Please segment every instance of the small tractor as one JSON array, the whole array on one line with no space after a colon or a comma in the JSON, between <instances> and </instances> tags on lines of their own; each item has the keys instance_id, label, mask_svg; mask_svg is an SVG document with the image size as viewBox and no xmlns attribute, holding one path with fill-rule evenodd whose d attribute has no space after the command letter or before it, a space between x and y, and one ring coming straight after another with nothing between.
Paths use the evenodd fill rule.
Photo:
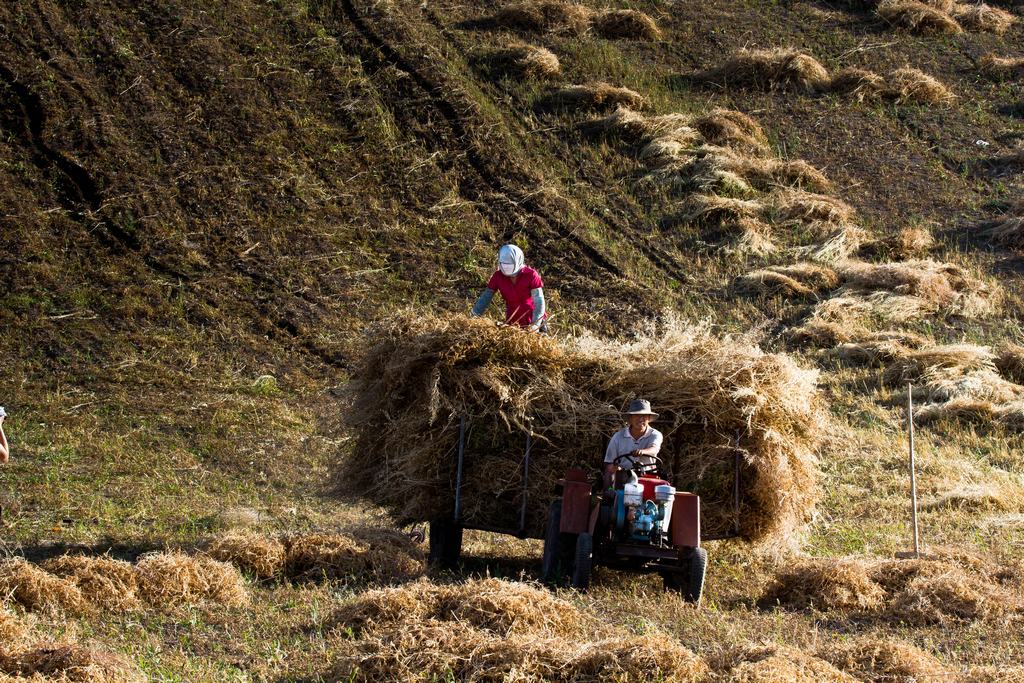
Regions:
<instances>
[{"instance_id":1,"label":"small tractor","mask_svg":"<svg viewBox=\"0 0 1024 683\"><path fill-rule=\"evenodd\" d=\"M670 482L653 475L654 465L641 465L629 455L622 455L614 463L621 468L613 488L599 493L583 469L568 469L555 486L555 499L550 502L544 537L542 577L549 585L567 581L581 592L589 587L592 568L602 566L633 572L660 573L666 590L678 591L686 601L699 602L702 595L708 554L701 546L700 496L676 490ZM518 529L501 528L469 522L462 517L462 491L465 463L466 419L460 421L453 514L430 520L429 561L433 566L453 567L459 563L464 529L474 529L526 538L536 533L528 529L529 487L532 434L526 435ZM734 462L734 507L736 514L735 528L731 534L711 536L715 540L738 535L739 495L739 456L737 452Z\"/></svg>"},{"instance_id":2,"label":"small tractor","mask_svg":"<svg viewBox=\"0 0 1024 683\"><path fill-rule=\"evenodd\" d=\"M702 594L707 562L707 551L700 546L700 498L695 494L677 491L670 483L651 474L656 465L641 465L628 455L621 455L614 464L621 467L614 488L595 494L585 471L571 468L558 483L556 490L557 497L549 506L542 564L542 579L552 585L566 579L579 591L589 587L592 568L598 565L633 572L660 573L666 589L680 592L686 601L698 602Z\"/></svg>"}]
</instances>

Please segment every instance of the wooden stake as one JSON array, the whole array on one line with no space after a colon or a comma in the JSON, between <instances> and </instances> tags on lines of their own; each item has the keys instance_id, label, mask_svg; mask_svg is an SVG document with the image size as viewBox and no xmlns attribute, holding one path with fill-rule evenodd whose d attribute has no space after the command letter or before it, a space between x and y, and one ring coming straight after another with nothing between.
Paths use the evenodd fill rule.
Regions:
<instances>
[{"instance_id":1,"label":"wooden stake","mask_svg":"<svg viewBox=\"0 0 1024 683\"><path fill-rule=\"evenodd\" d=\"M920 557L919 540L918 513L917 505L915 463L914 434L914 428L912 394L912 385L908 382L907 397L907 417L909 437L909 463L911 487L912 518L913 532L913 551L915 559Z\"/></svg>"}]
</instances>

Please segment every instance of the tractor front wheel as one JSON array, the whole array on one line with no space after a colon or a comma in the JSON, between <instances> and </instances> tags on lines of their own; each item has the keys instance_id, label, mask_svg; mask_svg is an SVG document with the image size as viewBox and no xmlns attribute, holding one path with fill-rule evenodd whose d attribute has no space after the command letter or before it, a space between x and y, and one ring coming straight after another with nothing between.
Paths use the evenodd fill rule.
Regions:
<instances>
[{"instance_id":1,"label":"tractor front wheel","mask_svg":"<svg viewBox=\"0 0 1024 683\"><path fill-rule=\"evenodd\" d=\"M428 563L432 567L447 569L453 568L458 564L461 552L463 533L463 528L450 519L436 519L430 521Z\"/></svg>"},{"instance_id":2,"label":"tractor front wheel","mask_svg":"<svg viewBox=\"0 0 1024 683\"><path fill-rule=\"evenodd\" d=\"M575 559L572 577L572 587L580 591L585 591L589 589L593 558L593 540L591 534L585 532L578 535L576 542Z\"/></svg>"}]
</instances>

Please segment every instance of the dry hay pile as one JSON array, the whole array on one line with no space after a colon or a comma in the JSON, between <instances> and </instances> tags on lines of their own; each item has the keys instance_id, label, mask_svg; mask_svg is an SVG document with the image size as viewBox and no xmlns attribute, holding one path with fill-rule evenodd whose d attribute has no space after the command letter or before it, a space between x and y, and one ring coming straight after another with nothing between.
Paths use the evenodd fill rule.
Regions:
<instances>
[{"instance_id":1,"label":"dry hay pile","mask_svg":"<svg viewBox=\"0 0 1024 683\"><path fill-rule=\"evenodd\" d=\"M603 82L590 83L563 87L547 95L540 103L542 107L552 109L583 110L604 110L623 105L627 107L637 109L645 107L647 103L646 98L635 91L624 87L619 87Z\"/></svg>"},{"instance_id":2,"label":"dry hay pile","mask_svg":"<svg viewBox=\"0 0 1024 683\"><path fill-rule=\"evenodd\" d=\"M834 270L828 267L813 263L802 262L783 266L774 266L754 271L736 278L733 283L734 290L743 295L780 296L786 298L814 298L838 285L839 279Z\"/></svg>"},{"instance_id":3,"label":"dry hay pile","mask_svg":"<svg viewBox=\"0 0 1024 683\"><path fill-rule=\"evenodd\" d=\"M808 92L816 92L826 89L831 81L827 69L811 56L795 48L778 48L774 49L754 50L744 49L730 56L723 64L710 69L694 73L692 78L722 86L747 86L762 87L793 86Z\"/></svg>"},{"instance_id":4,"label":"dry hay pile","mask_svg":"<svg viewBox=\"0 0 1024 683\"><path fill-rule=\"evenodd\" d=\"M882 99L888 90L884 77L872 71L853 67L847 67L834 74L829 84L829 92L850 97L860 102Z\"/></svg>"},{"instance_id":5,"label":"dry hay pile","mask_svg":"<svg viewBox=\"0 0 1024 683\"><path fill-rule=\"evenodd\" d=\"M137 593L138 583L133 566L129 563L107 557L94 557L65 555L45 561L41 568L55 575L65 578L77 586L86 601L102 609L113 610L129 610L138 608L140 603Z\"/></svg>"},{"instance_id":6,"label":"dry hay pile","mask_svg":"<svg viewBox=\"0 0 1024 683\"><path fill-rule=\"evenodd\" d=\"M897 640L870 638L860 638L851 642L839 643L824 649L821 656L840 669L856 676L861 680L873 682L916 683L921 681L954 679L954 674L933 655L911 644Z\"/></svg>"},{"instance_id":7,"label":"dry hay pile","mask_svg":"<svg viewBox=\"0 0 1024 683\"><path fill-rule=\"evenodd\" d=\"M915 409L915 421L922 424L939 420L971 421L1016 430L1024 428L1024 387L1001 377L995 363L996 357L988 347L959 344L931 347L907 352L898 358L894 358L883 374L883 379L887 384L897 387L913 382L912 394L919 403Z\"/></svg>"},{"instance_id":8,"label":"dry hay pile","mask_svg":"<svg viewBox=\"0 0 1024 683\"><path fill-rule=\"evenodd\" d=\"M858 293L884 291L899 295L913 296L921 301L923 307L932 312L954 312L969 316L973 316L991 312L995 293L990 287L973 277L963 268L954 264L925 260L894 263L873 264L856 261L845 261L836 265L836 270L848 293Z\"/></svg>"},{"instance_id":9,"label":"dry hay pile","mask_svg":"<svg viewBox=\"0 0 1024 683\"><path fill-rule=\"evenodd\" d=\"M23 644L29 634L30 628L26 623L15 614L4 607L0 606L0 643L4 643L8 649L13 649Z\"/></svg>"},{"instance_id":10,"label":"dry hay pile","mask_svg":"<svg viewBox=\"0 0 1024 683\"><path fill-rule=\"evenodd\" d=\"M591 25L593 31L602 38L614 39L659 40L662 34L656 23L648 14L635 10L608 10L597 14L592 18Z\"/></svg>"},{"instance_id":11,"label":"dry hay pile","mask_svg":"<svg viewBox=\"0 0 1024 683\"><path fill-rule=\"evenodd\" d=\"M1020 201L1011 206L1005 215L990 228L986 231L986 235L996 244L1016 249L1024 248L1024 201Z\"/></svg>"},{"instance_id":12,"label":"dry hay pile","mask_svg":"<svg viewBox=\"0 0 1024 683\"><path fill-rule=\"evenodd\" d=\"M935 624L959 620L989 620L1004 621L1018 618L1024 611L1024 599L1011 585L1020 579L1004 568L968 554L941 553L910 560L875 560L851 558L822 559L810 558L793 561L776 575L759 602L765 606L778 605L785 608L801 610L811 606L848 612L860 617L919 625Z\"/></svg>"},{"instance_id":13,"label":"dry hay pile","mask_svg":"<svg viewBox=\"0 0 1024 683\"><path fill-rule=\"evenodd\" d=\"M935 78L917 69L907 67L895 70L887 77L886 97L899 103L913 102L924 103L938 103L951 101L955 96L947 87Z\"/></svg>"},{"instance_id":14,"label":"dry hay pile","mask_svg":"<svg viewBox=\"0 0 1024 683\"><path fill-rule=\"evenodd\" d=\"M30 648L20 648L7 652L0 651L0 680L4 680L3 674L9 674L16 681L57 681L69 683L144 683L149 679L135 665L122 657L106 651L71 643L62 643Z\"/></svg>"},{"instance_id":15,"label":"dry hay pile","mask_svg":"<svg viewBox=\"0 0 1024 683\"><path fill-rule=\"evenodd\" d=\"M922 34L954 34L961 33L963 29L959 23L944 10L916 0L882 0L877 7L877 13L885 21L894 26L906 29L912 32Z\"/></svg>"},{"instance_id":16,"label":"dry hay pile","mask_svg":"<svg viewBox=\"0 0 1024 683\"><path fill-rule=\"evenodd\" d=\"M619 681L695 681L709 674L705 662L664 634L648 633L641 637L612 631L545 589L492 578L453 585L436 585L423 581L401 587L364 593L341 607L330 621L330 628L354 634L355 640L346 642L337 654L327 680L390 681L413 681L449 677L462 681L536 680L557 681L614 680ZM595 629L606 632L604 640L590 641Z\"/></svg>"},{"instance_id":17,"label":"dry hay pile","mask_svg":"<svg viewBox=\"0 0 1024 683\"><path fill-rule=\"evenodd\" d=\"M425 563L424 551L405 534L395 530L366 528L344 533L316 533L294 536L286 540L287 549L284 564L284 570L288 576L296 579L313 578L339 579L369 577L379 581L393 581L406 580L423 574Z\"/></svg>"},{"instance_id":18,"label":"dry hay pile","mask_svg":"<svg viewBox=\"0 0 1024 683\"><path fill-rule=\"evenodd\" d=\"M737 663L730 671L727 680L731 683L856 683L857 679L838 669L828 662L813 656L795 648L774 644L751 647L737 654L736 659Z\"/></svg>"},{"instance_id":19,"label":"dry hay pile","mask_svg":"<svg viewBox=\"0 0 1024 683\"><path fill-rule=\"evenodd\" d=\"M674 214L664 219L664 226L696 229L702 242L716 245L726 253L766 256L778 250L773 242L773 227L798 242L793 252L802 259L831 260L847 257L860 243L859 231L852 223L854 211L838 199L821 193L831 191L832 185L825 175L805 161L779 159L770 153L764 133L756 121L743 113L718 108L701 115L671 114L647 117L624 107L590 124L591 131L635 145L650 170L644 181L687 197Z\"/></svg>"},{"instance_id":20,"label":"dry hay pile","mask_svg":"<svg viewBox=\"0 0 1024 683\"><path fill-rule=\"evenodd\" d=\"M681 489L702 494L704 533L731 527L732 464L737 450L742 456L742 535L751 540L787 535L804 521L817 494L814 452L824 418L816 402L816 372L799 368L787 355L767 354L740 341L713 338L706 329L671 323L629 345L589 338L554 339L459 316L432 318L418 313L395 316L375 325L352 383L355 399L349 418L357 439L351 454L339 463L336 480L389 510L399 521L420 521L452 514L459 418L465 414L468 426L462 514L469 523L518 528L525 432L533 430L527 533L540 539L553 484L570 466L597 470L608 438L622 424L621 408L638 395L649 399L661 415L658 424L666 439L661 454L664 472Z\"/></svg>"},{"instance_id":21,"label":"dry hay pile","mask_svg":"<svg viewBox=\"0 0 1024 683\"><path fill-rule=\"evenodd\" d=\"M970 4L964 4L956 3L952 10L952 14L962 27L970 31L987 32L1002 35L1016 22L1016 16L1004 10L992 7L984 3Z\"/></svg>"},{"instance_id":22,"label":"dry hay pile","mask_svg":"<svg viewBox=\"0 0 1024 683\"><path fill-rule=\"evenodd\" d=\"M865 258L872 258L885 261L901 261L925 258L935 246L935 240L929 229L919 226L911 226L898 230L896 233L865 242L858 251L858 256Z\"/></svg>"},{"instance_id":23,"label":"dry hay pile","mask_svg":"<svg viewBox=\"0 0 1024 683\"><path fill-rule=\"evenodd\" d=\"M992 76L1001 77L1017 77L1024 76L1024 57L1002 57L992 54L986 54L980 58L979 65L982 71Z\"/></svg>"},{"instance_id":24,"label":"dry hay pile","mask_svg":"<svg viewBox=\"0 0 1024 683\"><path fill-rule=\"evenodd\" d=\"M883 0L877 7L877 13L884 20L893 25L921 34L956 34L966 30L992 33L1000 35L1006 32L1017 19L1014 15L1004 10L992 7L984 3L961 3L950 0Z\"/></svg>"},{"instance_id":25,"label":"dry hay pile","mask_svg":"<svg viewBox=\"0 0 1024 683\"><path fill-rule=\"evenodd\" d=\"M887 77L863 69L849 68L838 72L831 82L829 89L833 93L852 97L860 101L883 100L899 103L916 103L927 104L949 102L955 97L947 87L935 78L917 69L907 67L892 71Z\"/></svg>"},{"instance_id":26,"label":"dry hay pile","mask_svg":"<svg viewBox=\"0 0 1024 683\"><path fill-rule=\"evenodd\" d=\"M508 28L534 32L577 34L584 33L589 27L593 11L586 6L552 1L541 2L522 2L504 7L491 16L487 23L498 28Z\"/></svg>"},{"instance_id":27,"label":"dry hay pile","mask_svg":"<svg viewBox=\"0 0 1024 683\"><path fill-rule=\"evenodd\" d=\"M813 608L828 610L846 610L859 611L872 609L878 606L885 596L884 590L869 578L865 561L854 558L841 558L837 560L821 558L806 558L780 570L775 576L771 584L767 586L758 604L768 608L777 605L799 610Z\"/></svg>"},{"instance_id":28,"label":"dry hay pile","mask_svg":"<svg viewBox=\"0 0 1024 683\"><path fill-rule=\"evenodd\" d=\"M88 602L74 582L53 575L21 558L11 558L0 563L0 601L9 599L30 611L54 611L61 610L77 614L86 613L89 608Z\"/></svg>"},{"instance_id":29,"label":"dry hay pile","mask_svg":"<svg viewBox=\"0 0 1024 683\"><path fill-rule=\"evenodd\" d=\"M286 545L277 538L250 531L237 530L226 532L212 539L207 545L205 551L213 559L233 564L240 569L251 573L260 579L265 580L276 578L282 574L286 560Z\"/></svg>"},{"instance_id":30,"label":"dry hay pile","mask_svg":"<svg viewBox=\"0 0 1024 683\"><path fill-rule=\"evenodd\" d=\"M842 285L830 298L818 303L805 323L790 331L790 339L795 343L827 348L837 344L885 341L873 337L869 327L877 323L894 324L908 323L929 315L962 315L968 317L978 317L991 313L999 301L999 291L976 279L960 266L929 260L921 260L879 264L850 260L837 263L834 267Z\"/></svg>"},{"instance_id":31,"label":"dry hay pile","mask_svg":"<svg viewBox=\"0 0 1024 683\"><path fill-rule=\"evenodd\" d=\"M487 65L494 74L524 79L551 79L561 74L561 67L558 57L552 52L546 48L525 44L516 44L493 50L481 55L480 61Z\"/></svg>"},{"instance_id":32,"label":"dry hay pile","mask_svg":"<svg viewBox=\"0 0 1024 683\"><path fill-rule=\"evenodd\" d=\"M596 622L570 603L554 596L549 590L524 583L489 578L469 581L463 584L441 585L422 580L399 587L366 591L340 607L331 619L331 628L347 628L358 634L374 633L408 625L426 620L453 621L500 636L525 635L552 637L578 637L591 632L597 627Z\"/></svg>"},{"instance_id":33,"label":"dry hay pile","mask_svg":"<svg viewBox=\"0 0 1024 683\"><path fill-rule=\"evenodd\" d=\"M156 552L143 555L135 566L140 595L147 603L157 606L170 606L193 603L204 600L215 602L230 607L244 606L250 602L242 577L234 566L203 555L191 556L178 552Z\"/></svg>"},{"instance_id":34,"label":"dry hay pile","mask_svg":"<svg viewBox=\"0 0 1024 683\"><path fill-rule=\"evenodd\" d=\"M1024 384L1024 346L1012 343L1006 343L1000 347L994 361L995 365L1001 376L1010 381L1020 384Z\"/></svg>"}]
</instances>

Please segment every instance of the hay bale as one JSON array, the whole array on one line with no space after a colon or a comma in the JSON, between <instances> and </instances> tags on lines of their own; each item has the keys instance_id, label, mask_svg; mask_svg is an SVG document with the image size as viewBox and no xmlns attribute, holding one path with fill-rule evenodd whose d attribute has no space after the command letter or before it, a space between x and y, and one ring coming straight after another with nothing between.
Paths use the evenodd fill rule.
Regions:
<instances>
[{"instance_id":1,"label":"hay bale","mask_svg":"<svg viewBox=\"0 0 1024 683\"><path fill-rule=\"evenodd\" d=\"M951 370L960 375L976 370L989 370L993 368L994 356L989 347L966 344L952 344L936 346L911 352L898 362L888 367L882 380L891 385L904 385L908 382L919 380L928 373L940 369Z\"/></svg>"},{"instance_id":2,"label":"hay bale","mask_svg":"<svg viewBox=\"0 0 1024 683\"><path fill-rule=\"evenodd\" d=\"M954 6L952 14L962 27L970 31L987 32L1002 35L1016 22L1016 17L1008 11L992 7L984 3L972 4L958 4Z\"/></svg>"},{"instance_id":3,"label":"hay bale","mask_svg":"<svg viewBox=\"0 0 1024 683\"><path fill-rule=\"evenodd\" d=\"M879 17L891 25L900 28L919 34L931 35L944 34L957 34L963 32L962 26L946 12L916 0L882 0L877 6L876 11Z\"/></svg>"},{"instance_id":4,"label":"hay bale","mask_svg":"<svg viewBox=\"0 0 1024 683\"><path fill-rule=\"evenodd\" d=\"M540 2L521 2L504 7L491 16L487 23L498 28L514 29L531 32L558 33L573 35L582 34L589 29L592 11L585 6L554 1L542 1Z\"/></svg>"},{"instance_id":5,"label":"hay bale","mask_svg":"<svg viewBox=\"0 0 1024 683\"><path fill-rule=\"evenodd\" d=\"M917 683L921 681L950 679L956 677L935 656L911 644L897 640L876 638L860 638L852 642L838 643L824 649L821 656L838 668L865 681L883 683Z\"/></svg>"},{"instance_id":6,"label":"hay bale","mask_svg":"<svg viewBox=\"0 0 1024 683\"><path fill-rule=\"evenodd\" d=\"M775 644L769 644L749 648L737 655L735 664L729 673L727 680L733 683L856 683L856 679L834 667L828 662L791 647Z\"/></svg>"},{"instance_id":7,"label":"hay bale","mask_svg":"<svg viewBox=\"0 0 1024 683\"><path fill-rule=\"evenodd\" d=\"M159 607L194 604L199 601L211 601L230 607L248 605L249 599L242 577L233 565L202 555L190 556L180 552L155 552L142 555L135 566L140 596L150 605Z\"/></svg>"},{"instance_id":8,"label":"hay bale","mask_svg":"<svg viewBox=\"0 0 1024 683\"><path fill-rule=\"evenodd\" d=\"M720 108L715 108L710 111L693 119L692 124L704 137L708 144L723 147L733 147L738 149L761 153L767 150L767 139L761 127L753 118L746 114L738 111Z\"/></svg>"},{"instance_id":9,"label":"hay bale","mask_svg":"<svg viewBox=\"0 0 1024 683\"><path fill-rule=\"evenodd\" d=\"M922 259L935 247L935 241L930 231L922 226L909 226L899 230L893 235L886 236L866 242L858 251L858 255L862 258L872 258L888 261L898 261L918 259Z\"/></svg>"},{"instance_id":10,"label":"hay bale","mask_svg":"<svg viewBox=\"0 0 1024 683\"><path fill-rule=\"evenodd\" d=\"M215 560L227 562L264 580L276 578L284 572L286 550L285 546L278 538L254 532L244 531L230 531L219 535L210 540L205 549L206 553Z\"/></svg>"},{"instance_id":11,"label":"hay bale","mask_svg":"<svg viewBox=\"0 0 1024 683\"><path fill-rule=\"evenodd\" d=\"M561 67L558 57L548 49L537 46L525 44L514 44L507 47L491 50L482 54L479 58L495 75L512 77L522 79L551 79L561 74Z\"/></svg>"},{"instance_id":12,"label":"hay bale","mask_svg":"<svg viewBox=\"0 0 1024 683\"><path fill-rule=\"evenodd\" d=\"M805 222L818 221L828 223L846 223L854 219L855 213L852 207L838 199L827 195L790 189L779 194L774 201L773 212L777 220L788 221L801 221Z\"/></svg>"},{"instance_id":13,"label":"hay bale","mask_svg":"<svg viewBox=\"0 0 1024 683\"><path fill-rule=\"evenodd\" d=\"M907 67L895 70L889 74L886 80L887 85L886 96L898 103L940 103L952 101L956 97L947 87L935 78L917 69Z\"/></svg>"},{"instance_id":14,"label":"hay bale","mask_svg":"<svg viewBox=\"0 0 1024 683\"><path fill-rule=\"evenodd\" d=\"M814 400L816 372L799 369L787 356L767 354L737 341L715 339L702 329L671 324L657 334L626 345L583 338L558 340L495 326L488 321L458 317L433 318L420 314L391 317L372 328L366 354L352 378L355 400L349 418L358 442L336 471L339 480L383 506L402 522L420 521L451 514L455 462L452 456L460 415L471 415L473 424L463 487L463 514L468 521L510 528L518 525L521 435L528 429L534 433L530 500L548 500L551 484L570 466L598 467L601 456L591 445L606 441L622 420L618 410L635 394L649 398L661 414L659 425L667 439L662 451L665 474L680 487L703 495L705 532L730 524L732 448L737 445L745 452L742 535L753 540L786 535L804 519L816 495L812 449L824 418ZM527 533L541 538L547 506L539 504L527 507ZM391 455L383 463L374 455L383 449Z\"/></svg>"},{"instance_id":15,"label":"hay bale","mask_svg":"<svg viewBox=\"0 0 1024 683\"><path fill-rule=\"evenodd\" d=\"M953 367L930 367L920 377L920 384L914 390L915 398L924 401L949 401L955 398L998 403L1005 403L1020 399L1024 391L1024 387L1004 380L991 367L973 368Z\"/></svg>"},{"instance_id":16,"label":"hay bale","mask_svg":"<svg viewBox=\"0 0 1024 683\"><path fill-rule=\"evenodd\" d=\"M732 176L759 190L769 192L780 187L794 187L820 192L830 191L832 183L817 169L803 160L792 161L750 156L728 148L705 145L693 151L697 159L691 167L692 182L703 190L722 187L721 178Z\"/></svg>"},{"instance_id":17,"label":"hay bale","mask_svg":"<svg viewBox=\"0 0 1024 683\"><path fill-rule=\"evenodd\" d=\"M4 643L7 650L12 651L17 650L25 644L30 630L29 626L15 614L4 607L0 606L0 643Z\"/></svg>"},{"instance_id":18,"label":"hay bale","mask_svg":"<svg viewBox=\"0 0 1024 683\"><path fill-rule=\"evenodd\" d=\"M577 636L590 632L595 626L593 620L567 601L557 598L548 590L527 584L489 578L450 585L438 585L422 580L399 587L364 592L341 606L329 620L329 629L347 628L358 634L371 634L394 629L425 620L455 622L502 637L521 635L530 637Z\"/></svg>"},{"instance_id":19,"label":"hay bale","mask_svg":"<svg viewBox=\"0 0 1024 683\"><path fill-rule=\"evenodd\" d=\"M693 78L719 85L737 87L760 87L795 86L807 92L814 92L827 89L830 79L827 69L811 56L794 48L776 48L778 49L755 50L744 49L735 53L720 66L694 73Z\"/></svg>"},{"instance_id":20,"label":"hay bale","mask_svg":"<svg viewBox=\"0 0 1024 683\"><path fill-rule=\"evenodd\" d=\"M829 84L828 91L838 95L852 97L859 102L876 100L884 97L887 90L885 80L881 75L868 70L852 67L847 67L834 74Z\"/></svg>"},{"instance_id":21,"label":"hay bale","mask_svg":"<svg viewBox=\"0 0 1024 683\"><path fill-rule=\"evenodd\" d=\"M1000 57L991 53L987 53L980 58L978 63L981 70L988 75L1001 78L1016 77L1024 76L1024 57Z\"/></svg>"},{"instance_id":22,"label":"hay bale","mask_svg":"<svg viewBox=\"0 0 1024 683\"><path fill-rule=\"evenodd\" d=\"M76 585L88 602L103 609L120 611L138 609L141 605L137 593L138 584L134 569L130 563L107 557L94 557L65 555L45 561L42 568L53 574L66 578Z\"/></svg>"},{"instance_id":23,"label":"hay bale","mask_svg":"<svg viewBox=\"0 0 1024 683\"><path fill-rule=\"evenodd\" d=\"M953 620L983 620L1000 618L1022 611L1021 596L1009 592L993 581L994 568L990 564L975 557L959 555L954 556L926 555L920 559L879 561L870 571L871 578L884 587L890 597L880 614L881 618L916 625L940 624Z\"/></svg>"},{"instance_id":24,"label":"hay bale","mask_svg":"<svg viewBox=\"0 0 1024 683\"><path fill-rule=\"evenodd\" d=\"M572 85L561 88L551 93L542 100L541 105L546 108L553 109L580 110L602 110L620 106L624 106L630 109L640 109L646 107L648 100L635 91L624 87L617 87L604 82L596 82L579 85Z\"/></svg>"},{"instance_id":25,"label":"hay bale","mask_svg":"<svg viewBox=\"0 0 1024 683\"><path fill-rule=\"evenodd\" d=\"M811 608L863 611L873 609L882 603L886 591L868 577L868 566L864 561L850 558L832 559L805 558L793 561L777 572L759 600L759 604L765 607L779 606L789 609L801 610Z\"/></svg>"},{"instance_id":26,"label":"hay bale","mask_svg":"<svg viewBox=\"0 0 1024 683\"><path fill-rule=\"evenodd\" d=\"M609 39L660 40L662 34L655 21L648 15L638 10L609 10L601 12L592 18L591 26L593 31L599 36Z\"/></svg>"},{"instance_id":27,"label":"hay bale","mask_svg":"<svg viewBox=\"0 0 1024 683\"><path fill-rule=\"evenodd\" d=\"M857 366L880 367L905 357L911 351L898 341L888 340L878 340L841 343L832 350L831 354L845 366Z\"/></svg>"},{"instance_id":28,"label":"hay bale","mask_svg":"<svg viewBox=\"0 0 1024 683\"><path fill-rule=\"evenodd\" d=\"M349 578L362 573L365 566L365 557L370 547L348 535L338 533L310 533L288 539L285 564L287 575L293 578L326 578L330 579Z\"/></svg>"},{"instance_id":29,"label":"hay bale","mask_svg":"<svg viewBox=\"0 0 1024 683\"><path fill-rule=\"evenodd\" d=\"M396 530L367 527L352 529L345 532L315 533L300 535L288 539L285 563L285 570L289 577L300 579L318 578L335 579L370 578L380 581L406 580L421 575L425 568L425 557L423 551L408 535Z\"/></svg>"},{"instance_id":30,"label":"hay bale","mask_svg":"<svg viewBox=\"0 0 1024 683\"><path fill-rule=\"evenodd\" d=\"M141 670L122 656L95 648L67 643L22 650L6 656L0 655L0 668L10 674L32 680L62 681L77 683L145 683L148 679Z\"/></svg>"},{"instance_id":31,"label":"hay bale","mask_svg":"<svg viewBox=\"0 0 1024 683\"><path fill-rule=\"evenodd\" d=\"M839 278L831 268L812 263L798 263L785 266L774 266L737 277L733 283L734 290L743 295L779 295L787 298L804 297L813 297L838 285Z\"/></svg>"},{"instance_id":32,"label":"hay bale","mask_svg":"<svg viewBox=\"0 0 1024 683\"><path fill-rule=\"evenodd\" d=\"M7 596L16 603L31 611L64 611L75 614L83 614L89 610L89 604L78 587L71 581L53 575L21 558L11 558L0 562L0 596Z\"/></svg>"},{"instance_id":33,"label":"hay bale","mask_svg":"<svg viewBox=\"0 0 1024 683\"><path fill-rule=\"evenodd\" d=\"M1007 342L998 348L994 361L995 366L1002 377L1012 382L1019 384L1024 384L1024 346L1019 345L1011 342Z\"/></svg>"},{"instance_id":34,"label":"hay bale","mask_svg":"<svg viewBox=\"0 0 1024 683\"><path fill-rule=\"evenodd\" d=\"M703 659L678 643L670 635L646 632L642 635L625 638L614 638L588 644L569 663L566 678L570 680L607 681L662 681L666 683L686 683L702 680L710 674L710 669Z\"/></svg>"},{"instance_id":35,"label":"hay bale","mask_svg":"<svg viewBox=\"0 0 1024 683\"><path fill-rule=\"evenodd\" d=\"M915 297L935 310L954 311L969 315L987 312L992 306L994 294L988 286L974 278L960 266L928 260L909 261L894 263L873 264L851 260L837 264L835 268L845 285L853 292L885 291Z\"/></svg>"}]
</instances>

